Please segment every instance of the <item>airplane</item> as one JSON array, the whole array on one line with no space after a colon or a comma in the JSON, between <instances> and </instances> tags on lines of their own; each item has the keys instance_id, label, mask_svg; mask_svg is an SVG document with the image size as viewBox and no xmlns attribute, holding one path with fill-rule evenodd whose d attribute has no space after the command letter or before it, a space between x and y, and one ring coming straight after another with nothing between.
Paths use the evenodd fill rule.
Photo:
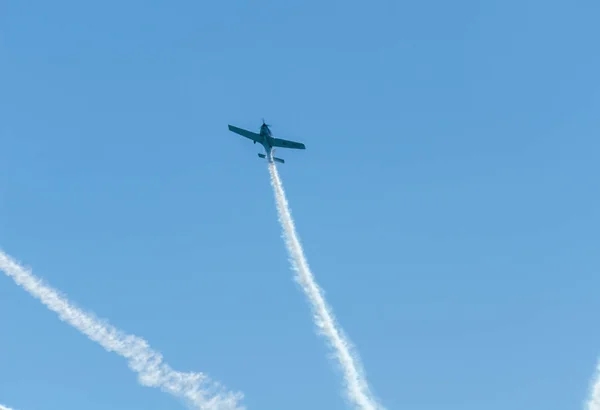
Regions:
<instances>
[{"instance_id":1,"label":"airplane","mask_svg":"<svg viewBox=\"0 0 600 410\"><path fill-rule=\"evenodd\" d=\"M257 154L261 158L266 158L270 164L275 161L283 164L285 161L272 155L275 150L274 147L279 147L295 149L306 149L305 145L302 143L292 141L273 137L270 129L263 119L259 134L230 125L228 125L229 130L250 139L254 141L254 144L259 143L264 147L266 154Z\"/></svg>"}]
</instances>

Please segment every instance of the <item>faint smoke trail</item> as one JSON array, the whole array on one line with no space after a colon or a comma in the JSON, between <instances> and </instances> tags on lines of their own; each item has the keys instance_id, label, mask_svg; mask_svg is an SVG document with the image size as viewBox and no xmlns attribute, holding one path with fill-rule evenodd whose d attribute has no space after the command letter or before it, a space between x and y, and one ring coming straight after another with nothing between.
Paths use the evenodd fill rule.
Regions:
<instances>
[{"instance_id":1,"label":"faint smoke trail","mask_svg":"<svg viewBox=\"0 0 600 410\"><path fill-rule=\"evenodd\" d=\"M127 359L130 368L138 374L138 380L143 386L157 387L164 391L182 399L195 409L204 410L241 410L245 408L238 405L238 401L242 399L242 393L231 393L223 392L221 386L211 381L203 373L184 373L175 371L165 364L161 354L151 349L145 340L132 335L127 335L104 321L99 320L92 314L84 311L75 306L63 295L46 284L0 250L0 269L34 297L38 299L48 308L58 314L59 318L72 326L100 345L108 351L114 352Z\"/></svg>"},{"instance_id":2,"label":"faint smoke trail","mask_svg":"<svg viewBox=\"0 0 600 410\"><path fill-rule=\"evenodd\" d=\"M271 178L271 184L274 190L279 218L282 227L287 248L291 258L292 268L297 274L295 279L299 282L310 302L314 317L315 323L320 333L325 336L333 349L343 371L345 380L348 398L357 408L367 410L383 409L372 396L366 381L359 366L359 361L356 354L351 354L351 344L337 325L333 314L327 305L309 267L297 234L279 174L274 164L270 162L269 167Z\"/></svg>"},{"instance_id":3,"label":"faint smoke trail","mask_svg":"<svg viewBox=\"0 0 600 410\"><path fill-rule=\"evenodd\" d=\"M0 404L0 410L14 410L10 408Z\"/></svg>"},{"instance_id":4,"label":"faint smoke trail","mask_svg":"<svg viewBox=\"0 0 600 410\"><path fill-rule=\"evenodd\" d=\"M586 408L588 410L600 410L600 361L597 365L596 374L591 388L590 397L588 400Z\"/></svg>"}]
</instances>

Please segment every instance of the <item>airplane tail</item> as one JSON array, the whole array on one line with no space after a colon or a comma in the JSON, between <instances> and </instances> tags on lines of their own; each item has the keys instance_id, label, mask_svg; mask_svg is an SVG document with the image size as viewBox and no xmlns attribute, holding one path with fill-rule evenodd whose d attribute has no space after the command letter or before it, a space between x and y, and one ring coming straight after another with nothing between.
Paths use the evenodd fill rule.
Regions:
<instances>
[{"instance_id":1,"label":"airplane tail","mask_svg":"<svg viewBox=\"0 0 600 410\"><path fill-rule=\"evenodd\" d=\"M275 162L278 162L283 164L284 163L286 162L283 159L275 157L272 157ZM257 155L261 158L265 158L267 157L263 154L258 153L260 154Z\"/></svg>"}]
</instances>

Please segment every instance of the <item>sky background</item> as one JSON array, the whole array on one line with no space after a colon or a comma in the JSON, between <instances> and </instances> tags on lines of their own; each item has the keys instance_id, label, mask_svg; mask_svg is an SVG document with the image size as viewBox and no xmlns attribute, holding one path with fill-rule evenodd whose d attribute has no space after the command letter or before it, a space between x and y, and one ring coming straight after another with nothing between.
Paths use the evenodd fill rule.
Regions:
<instances>
[{"instance_id":1,"label":"sky background","mask_svg":"<svg viewBox=\"0 0 600 410\"><path fill-rule=\"evenodd\" d=\"M600 350L599 238L600 218L600 104L599 1L593 0L391 1L113 1L7 1L0 4L0 247L82 306L127 332L144 337L178 371L202 371L232 390L244 392L248 410L345 409L340 373L333 368L322 338L316 336L306 299L293 280L277 220L266 164L256 156L261 148L226 130L228 123L256 131L264 116L275 136L305 142L307 151L278 150L287 163L279 167L308 260L340 323L358 349L372 389L388 409L432 410L581 409ZM183 404L165 393L138 385L124 359L107 352L59 320L5 276L0 276L0 402L20 410L179 409Z\"/></svg>"}]
</instances>

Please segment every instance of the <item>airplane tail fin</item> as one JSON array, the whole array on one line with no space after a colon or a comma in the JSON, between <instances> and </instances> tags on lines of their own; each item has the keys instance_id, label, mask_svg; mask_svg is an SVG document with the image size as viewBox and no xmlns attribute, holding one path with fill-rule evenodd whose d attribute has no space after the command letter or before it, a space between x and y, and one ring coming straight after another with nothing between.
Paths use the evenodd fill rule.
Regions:
<instances>
[{"instance_id":1,"label":"airplane tail fin","mask_svg":"<svg viewBox=\"0 0 600 410\"><path fill-rule=\"evenodd\" d=\"M273 160L276 162L282 163L282 164L286 162L283 159L275 157L273 157ZM258 154L259 157L264 159L265 158L267 157L263 154L258 153L260 154Z\"/></svg>"}]
</instances>

